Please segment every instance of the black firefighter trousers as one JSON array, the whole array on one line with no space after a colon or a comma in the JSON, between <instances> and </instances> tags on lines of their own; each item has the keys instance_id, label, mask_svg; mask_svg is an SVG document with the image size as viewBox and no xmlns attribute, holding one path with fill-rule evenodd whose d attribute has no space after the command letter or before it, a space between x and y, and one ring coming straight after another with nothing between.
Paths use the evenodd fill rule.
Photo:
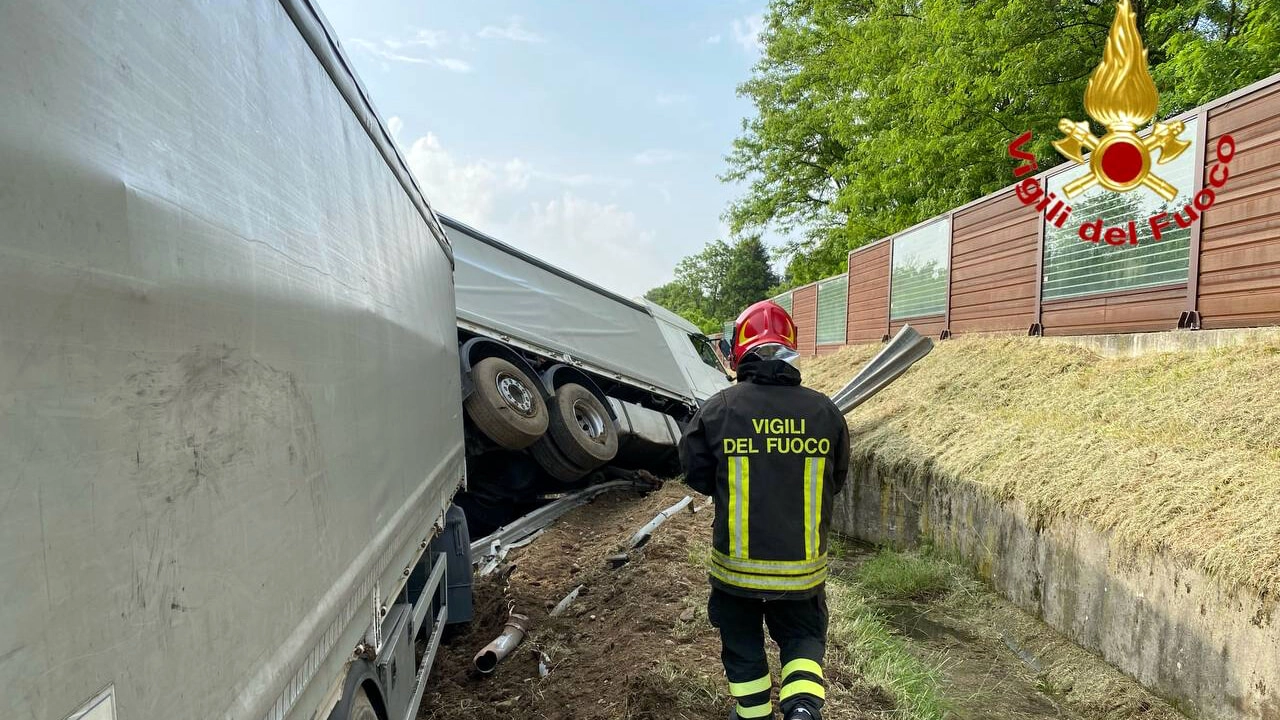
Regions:
<instances>
[{"instance_id":1,"label":"black firefighter trousers","mask_svg":"<svg viewBox=\"0 0 1280 720\"><path fill-rule=\"evenodd\" d=\"M822 665L825 652L828 616L824 587L811 597L802 599L756 599L737 596L713 587L708 606L708 616L712 625L720 630L722 645L722 660L731 691L737 702L737 716L746 720L772 717L770 673L764 646L764 626L779 647L783 667L779 697L784 718L795 709L805 706L817 720L825 698Z\"/></svg>"}]
</instances>

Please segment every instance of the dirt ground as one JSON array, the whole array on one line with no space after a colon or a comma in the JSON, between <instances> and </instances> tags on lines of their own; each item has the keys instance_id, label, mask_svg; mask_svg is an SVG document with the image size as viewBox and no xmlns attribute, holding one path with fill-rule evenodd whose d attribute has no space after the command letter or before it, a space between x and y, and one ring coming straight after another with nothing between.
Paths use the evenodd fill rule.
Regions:
<instances>
[{"instance_id":1,"label":"dirt ground","mask_svg":"<svg viewBox=\"0 0 1280 720\"><path fill-rule=\"evenodd\" d=\"M476 622L441 649L419 716L422 720L510 718L596 720L723 720L731 708L719 661L719 640L706 618L707 582L700 558L708 547L711 510L682 512L665 523L650 542L619 570L610 569L605 559L658 512L680 500L688 490L676 482L644 498L632 493L611 493L565 517L532 544L509 557L515 568L506 579L487 578L476 587ZM860 720L885 717L892 704L877 691L838 671L829 674L830 720ZM470 666L473 654L500 633L510 609L533 618L534 628L529 637L490 677L477 678ZM576 602L559 618L547 617L551 608L578 585L585 586ZM540 678L538 652L546 654L548 675ZM695 494L694 507L705 500Z\"/></svg>"},{"instance_id":2,"label":"dirt ground","mask_svg":"<svg viewBox=\"0 0 1280 720\"><path fill-rule=\"evenodd\" d=\"M475 622L449 639L437 658L419 715L420 720L512 718L594 720L724 720L731 708L718 658L719 641L705 614L708 587L701 560L708 548L711 509L679 513L660 528L653 540L620 569L611 569L606 559L643 524L687 494L685 486L672 482L653 494L613 493L567 515L529 546L511 553L508 568L477 582ZM881 608L883 616L917 656L937 665L949 708L945 716L965 720L1037 720L1044 717L1086 720L1174 720L1182 717L1099 660L1054 635L1051 630L974 584L943 599L899 603ZM889 692L869 684L840 659L850 653L833 645L828 652L828 720L909 719L895 707ZM511 610L533 618L531 635L487 678L472 670L472 655L500 633ZM865 555L854 549L832 568L838 582L844 582ZM578 585L584 586L578 599L562 617L548 617L551 608ZM705 500L694 494L694 508Z\"/></svg>"}]
</instances>

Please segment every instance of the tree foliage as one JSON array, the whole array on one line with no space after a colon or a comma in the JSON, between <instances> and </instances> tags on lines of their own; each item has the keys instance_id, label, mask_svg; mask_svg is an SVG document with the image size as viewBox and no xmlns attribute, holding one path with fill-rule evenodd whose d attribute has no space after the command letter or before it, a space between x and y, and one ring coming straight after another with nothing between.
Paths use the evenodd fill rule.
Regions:
<instances>
[{"instance_id":1,"label":"tree foliage","mask_svg":"<svg viewBox=\"0 0 1280 720\"><path fill-rule=\"evenodd\" d=\"M1012 179L1006 144L1026 129L1035 132L1034 150L1044 168L1061 161L1051 145L1059 118L1086 119L1082 96L1089 76L1097 64L1116 8L1111 0L772 0L766 22L763 56L739 93L753 101L757 111L733 146L724 180L745 183L745 192L725 214L734 233L775 229L795 238L788 246L787 285L796 285L842 272L847 251L1010 184ZM1280 0L1132 0L1161 99L1160 117L1177 114L1280 70Z\"/></svg>"},{"instance_id":2,"label":"tree foliage","mask_svg":"<svg viewBox=\"0 0 1280 720\"><path fill-rule=\"evenodd\" d=\"M747 305L766 296L780 281L772 267L767 249L757 235L746 235L732 245L719 240L710 243L699 253L683 258L675 268L675 280L646 292L646 298L675 312L699 327L705 333L718 332L726 321L732 320Z\"/></svg>"}]
</instances>

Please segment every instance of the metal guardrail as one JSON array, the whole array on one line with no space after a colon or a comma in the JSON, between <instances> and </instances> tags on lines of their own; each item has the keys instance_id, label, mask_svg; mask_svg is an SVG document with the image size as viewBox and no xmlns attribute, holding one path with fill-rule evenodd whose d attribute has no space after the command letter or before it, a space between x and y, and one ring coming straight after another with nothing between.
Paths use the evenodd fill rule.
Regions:
<instances>
[{"instance_id":1,"label":"metal guardrail","mask_svg":"<svg viewBox=\"0 0 1280 720\"><path fill-rule=\"evenodd\" d=\"M635 482L630 480L614 480L597 485L559 499L532 512L499 529L490 535L472 542L470 549L470 559L474 565L485 561L486 566L496 566L510 549L517 547L520 542L541 531L567 512L589 502L601 494L613 490L634 489L640 486Z\"/></svg>"},{"instance_id":2,"label":"metal guardrail","mask_svg":"<svg viewBox=\"0 0 1280 720\"><path fill-rule=\"evenodd\" d=\"M931 352L934 344L930 339L922 336L908 325L904 325L897 335L840 390L831 397L841 412L847 414L905 373L911 366Z\"/></svg>"}]
</instances>

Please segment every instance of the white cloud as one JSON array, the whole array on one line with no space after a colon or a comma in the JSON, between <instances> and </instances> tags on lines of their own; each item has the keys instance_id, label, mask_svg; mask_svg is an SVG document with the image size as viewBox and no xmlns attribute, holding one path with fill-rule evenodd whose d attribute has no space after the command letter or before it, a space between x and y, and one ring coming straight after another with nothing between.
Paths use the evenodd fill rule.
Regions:
<instances>
[{"instance_id":1,"label":"white cloud","mask_svg":"<svg viewBox=\"0 0 1280 720\"><path fill-rule=\"evenodd\" d=\"M722 36L719 34L715 34L708 37L705 42L712 45L720 44L722 40Z\"/></svg>"},{"instance_id":2,"label":"white cloud","mask_svg":"<svg viewBox=\"0 0 1280 720\"><path fill-rule=\"evenodd\" d=\"M385 40L379 43L359 38L352 38L348 42L353 46L361 49L381 59L393 62L437 66L455 72L465 73L472 69L469 63L457 58L415 55L408 52L409 45L395 40Z\"/></svg>"},{"instance_id":3,"label":"white cloud","mask_svg":"<svg viewBox=\"0 0 1280 720\"><path fill-rule=\"evenodd\" d=\"M449 152L436 134L429 133L413 142L406 159L435 209L474 226L551 263L622 294L633 297L664 281L671 269L655 247L655 233L645 229L634 213L614 203L600 202L580 193L591 187L627 186L631 181L585 174L564 174L542 171L522 159L468 161ZM387 122L399 129L398 117Z\"/></svg>"},{"instance_id":4,"label":"white cloud","mask_svg":"<svg viewBox=\"0 0 1280 720\"><path fill-rule=\"evenodd\" d=\"M735 19L732 24L732 29L735 41L741 45L747 51L753 53L759 53L763 48L760 36L764 29L764 22L762 14L757 13L742 19Z\"/></svg>"},{"instance_id":5,"label":"white cloud","mask_svg":"<svg viewBox=\"0 0 1280 720\"><path fill-rule=\"evenodd\" d=\"M503 167L507 185L512 188L521 191L527 188L531 179L534 177L534 171L530 164L518 158L513 158L505 163Z\"/></svg>"},{"instance_id":6,"label":"white cloud","mask_svg":"<svg viewBox=\"0 0 1280 720\"><path fill-rule=\"evenodd\" d=\"M669 205L673 202L673 197L668 184L664 183L660 184L652 184L650 187L656 191L663 200L664 204Z\"/></svg>"},{"instance_id":7,"label":"white cloud","mask_svg":"<svg viewBox=\"0 0 1280 720\"><path fill-rule=\"evenodd\" d=\"M445 150L439 138L433 132L412 142L407 158L410 168L422 186L432 204L446 213L471 222L481 223L493 216L497 192L505 185L511 186L512 178L505 177L501 167L489 162L466 163L455 158Z\"/></svg>"},{"instance_id":8,"label":"white cloud","mask_svg":"<svg viewBox=\"0 0 1280 720\"><path fill-rule=\"evenodd\" d=\"M692 98L688 94L676 93L660 93L655 97L655 101L658 105L667 106L689 102Z\"/></svg>"},{"instance_id":9,"label":"white cloud","mask_svg":"<svg viewBox=\"0 0 1280 720\"><path fill-rule=\"evenodd\" d=\"M395 142L399 145L399 135L403 127L403 120L398 116L391 116L387 121L387 128Z\"/></svg>"},{"instance_id":10,"label":"white cloud","mask_svg":"<svg viewBox=\"0 0 1280 720\"><path fill-rule=\"evenodd\" d=\"M546 41L542 36L523 27L520 17L512 16L508 20L506 25L502 27L491 25L486 26L480 30L477 36L483 39L491 39L530 43L542 43Z\"/></svg>"},{"instance_id":11,"label":"white cloud","mask_svg":"<svg viewBox=\"0 0 1280 720\"><path fill-rule=\"evenodd\" d=\"M648 149L635 155L632 159L635 164L648 166L668 163L677 159L679 155L671 150L661 149Z\"/></svg>"},{"instance_id":12,"label":"white cloud","mask_svg":"<svg viewBox=\"0 0 1280 720\"><path fill-rule=\"evenodd\" d=\"M441 46L449 42L449 34L444 31L428 29L417 29L415 33L411 38L403 40L395 39L384 39L383 43L390 49L397 50L408 47L420 46L433 49Z\"/></svg>"},{"instance_id":13,"label":"white cloud","mask_svg":"<svg viewBox=\"0 0 1280 720\"><path fill-rule=\"evenodd\" d=\"M520 219L510 240L526 251L616 292L634 297L659 284L670 271L654 247L655 233L642 228L635 214L612 203L600 203L565 190L558 198L529 204L529 217Z\"/></svg>"},{"instance_id":14,"label":"white cloud","mask_svg":"<svg viewBox=\"0 0 1280 720\"><path fill-rule=\"evenodd\" d=\"M434 63L451 71L462 73L470 72L472 68L470 64L460 59L452 58L436 58Z\"/></svg>"}]
</instances>

